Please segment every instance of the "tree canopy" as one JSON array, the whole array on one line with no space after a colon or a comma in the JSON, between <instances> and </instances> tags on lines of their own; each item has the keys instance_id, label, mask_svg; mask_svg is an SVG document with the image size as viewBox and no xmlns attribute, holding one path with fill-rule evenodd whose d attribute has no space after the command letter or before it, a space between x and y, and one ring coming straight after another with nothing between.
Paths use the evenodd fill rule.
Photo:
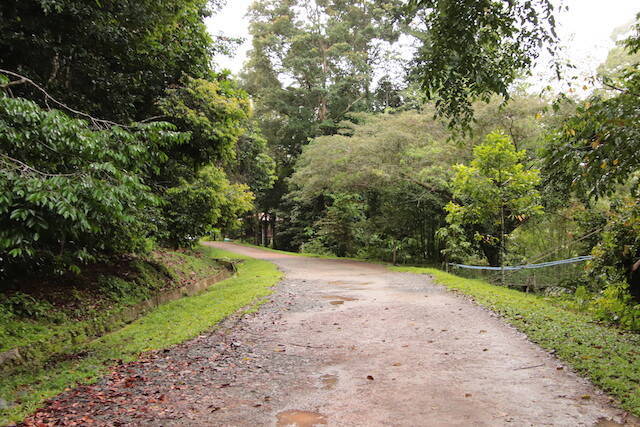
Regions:
<instances>
[{"instance_id":1,"label":"tree canopy","mask_svg":"<svg viewBox=\"0 0 640 427\"><path fill-rule=\"evenodd\" d=\"M505 235L510 233L527 220L542 213L541 197L537 188L540 183L539 170L524 168L525 152L516 150L512 140L506 135L499 133L490 133L484 142L473 149L473 159L469 166L459 164L454 167L455 174L451 183L454 200L446 205L448 228L444 234L448 237L448 253L459 254L461 248L468 250L478 246L492 266L504 265Z\"/></svg>"},{"instance_id":2,"label":"tree canopy","mask_svg":"<svg viewBox=\"0 0 640 427\"><path fill-rule=\"evenodd\" d=\"M415 26L414 32L421 42L412 65L412 73L430 99L434 100L438 113L450 119L451 126L468 126L473 116L472 102L477 99L486 100L493 95L498 94L508 99L510 95L510 87L522 73L530 70L543 48L553 51L557 40L554 3L550 0L409 0L410 16Z\"/></svg>"}]
</instances>

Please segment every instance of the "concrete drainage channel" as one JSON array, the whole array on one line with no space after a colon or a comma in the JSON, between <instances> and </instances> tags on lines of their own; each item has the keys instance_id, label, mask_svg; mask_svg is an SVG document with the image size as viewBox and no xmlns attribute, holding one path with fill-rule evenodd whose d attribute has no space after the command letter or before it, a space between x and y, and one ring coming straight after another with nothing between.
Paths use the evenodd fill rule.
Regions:
<instances>
[{"instance_id":1,"label":"concrete drainage channel","mask_svg":"<svg viewBox=\"0 0 640 427\"><path fill-rule=\"evenodd\" d=\"M195 283L158 293L152 297L135 305L125 307L118 311L79 325L75 328L71 329L42 341L16 348L0 353L0 374L7 375L19 369L36 365L44 361L59 357L63 357L75 347L118 329L136 320L162 304L184 297L199 294L216 283L231 277L236 271L236 261L217 260L225 269L213 276Z\"/></svg>"}]
</instances>

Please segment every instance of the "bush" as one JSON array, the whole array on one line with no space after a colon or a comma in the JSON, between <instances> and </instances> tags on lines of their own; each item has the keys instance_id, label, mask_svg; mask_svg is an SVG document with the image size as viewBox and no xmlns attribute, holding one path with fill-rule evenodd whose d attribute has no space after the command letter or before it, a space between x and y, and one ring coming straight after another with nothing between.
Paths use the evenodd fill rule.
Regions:
<instances>
[{"instance_id":1,"label":"bush","mask_svg":"<svg viewBox=\"0 0 640 427\"><path fill-rule=\"evenodd\" d=\"M588 303L588 310L593 313L596 317L604 321L621 325L624 328L636 331L640 331L640 304L634 301L629 293L627 284L618 282L609 285L596 297Z\"/></svg>"},{"instance_id":2,"label":"bush","mask_svg":"<svg viewBox=\"0 0 640 427\"><path fill-rule=\"evenodd\" d=\"M336 256L331 250L324 246L321 240L313 239L309 241L302 244L300 248L300 252L303 253L310 254L332 256Z\"/></svg>"},{"instance_id":3,"label":"bush","mask_svg":"<svg viewBox=\"0 0 640 427\"><path fill-rule=\"evenodd\" d=\"M31 296L21 292L17 292L9 296L0 294L0 316L4 315L13 316L31 319L40 319L56 321L61 320L61 316L64 317L63 313L55 312L52 305L45 301L41 301L36 299Z\"/></svg>"},{"instance_id":4,"label":"bush","mask_svg":"<svg viewBox=\"0 0 640 427\"><path fill-rule=\"evenodd\" d=\"M120 278L112 276L101 276L98 280L98 285L102 293L106 295L115 302L127 304L133 304L143 299L147 298L150 294L149 289L134 282L129 282Z\"/></svg>"},{"instance_id":5,"label":"bush","mask_svg":"<svg viewBox=\"0 0 640 427\"><path fill-rule=\"evenodd\" d=\"M249 192L247 185L230 183L223 170L213 167L208 167L201 170L196 179L190 183L183 179L181 185L168 189L165 196L166 202L164 207L165 229L165 241L175 247L192 247L202 237L210 233L216 228L231 230L239 226L239 217L252 207L253 194Z\"/></svg>"},{"instance_id":6,"label":"bush","mask_svg":"<svg viewBox=\"0 0 640 427\"><path fill-rule=\"evenodd\" d=\"M97 131L88 121L74 119L57 110L44 110L31 101L19 98L11 98L0 93L0 278L41 269L64 271L69 269L78 271L80 265L101 256L130 252L142 252L150 247L149 239L156 227L152 219L159 201L145 182L145 177L152 173L166 158L162 150L165 146L182 141L188 136L174 132L172 125L159 123L133 126L126 130L117 126Z\"/></svg>"}]
</instances>

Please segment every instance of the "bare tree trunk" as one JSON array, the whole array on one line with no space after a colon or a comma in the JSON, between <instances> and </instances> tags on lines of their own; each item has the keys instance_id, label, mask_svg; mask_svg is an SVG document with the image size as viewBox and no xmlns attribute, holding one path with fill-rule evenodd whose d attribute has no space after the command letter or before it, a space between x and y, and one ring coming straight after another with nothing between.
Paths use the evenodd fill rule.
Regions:
<instances>
[{"instance_id":1,"label":"bare tree trunk","mask_svg":"<svg viewBox=\"0 0 640 427\"><path fill-rule=\"evenodd\" d=\"M320 47L322 54L322 74L323 72L322 81L322 86L323 92L321 96L320 103L319 113L318 118L321 122L327 119L328 115L328 108L326 96L326 83L328 71L328 66L326 54L326 48L324 43L320 43Z\"/></svg>"},{"instance_id":2,"label":"bare tree trunk","mask_svg":"<svg viewBox=\"0 0 640 427\"><path fill-rule=\"evenodd\" d=\"M274 214L270 214L269 219L270 220L271 234L269 245L270 248L275 248L276 225L276 217L275 212Z\"/></svg>"},{"instance_id":3,"label":"bare tree trunk","mask_svg":"<svg viewBox=\"0 0 640 427\"><path fill-rule=\"evenodd\" d=\"M505 259L505 231L504 208L504 200L501 206L501 248L500 255L501 277L501 285L504 286L505 284L504 257Z\"/></svg>"},{"instance_id":4,"label":"bare tree trunk","mask_svg":"<svg viewBox=\"0 0 640 427\"><path fill-rule=\"evenodd\" d=\"M260 221L260 216L259 212L255 211L253 216L254 220L253 228L254 240L254 244L256 245L260 245L260 241L261 239L260 237L261 233L260 226L261 228Z\"/></svg>"}]
</instances>

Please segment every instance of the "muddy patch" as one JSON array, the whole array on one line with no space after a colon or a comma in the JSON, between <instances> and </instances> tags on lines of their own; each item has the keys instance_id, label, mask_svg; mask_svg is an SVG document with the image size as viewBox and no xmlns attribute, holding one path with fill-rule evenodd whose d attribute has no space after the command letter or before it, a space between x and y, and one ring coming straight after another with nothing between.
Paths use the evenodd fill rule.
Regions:
<instances>
[{"instance_id":1,"label":"muddy patch","mask_svg":"<svg viewBox=\"0 0 640 427\"><path fill-rule=\"evenodd\" d=\"M358 300L356 298L348 297L333 295L325 295L327 296L322 296L322 298L326 299L344 301L354 301Z\"/></svg>"},{"instance_id":2,"label":"muddy patch","mask_svg":"<svg viewBox=\"0 0 640 427\"><path fill-rule=\"evenodd\" d=\"M316 412L293 410L281 412L277 416L277 427L286 427L290 426L297 427L311 427L319 425L327 425L327 420L326 416Z\"/></svg>"},{"instance_id":3,"label":"muddy patch","mask_svg":"<svg viewBox=\"0 0 640 427\"><path fill-rule=\"evenodd\" d=\"M336 386L338 381L338 377L335 375L327 374L320 376L320 380L322 384L322 389L328 390L332 389Z\"/></svg>"},{"instance_id":4,"label":"muddy patch","mask_svg":"<svg viewBox=\"0 0 640 427\"><path fill-rule=\"evenodd\" d=\"M329 281L328 284L333 285L341 286L348 285L369 285L373 282L365 282L347 281Z\"/></svg>"}]
</instances>

